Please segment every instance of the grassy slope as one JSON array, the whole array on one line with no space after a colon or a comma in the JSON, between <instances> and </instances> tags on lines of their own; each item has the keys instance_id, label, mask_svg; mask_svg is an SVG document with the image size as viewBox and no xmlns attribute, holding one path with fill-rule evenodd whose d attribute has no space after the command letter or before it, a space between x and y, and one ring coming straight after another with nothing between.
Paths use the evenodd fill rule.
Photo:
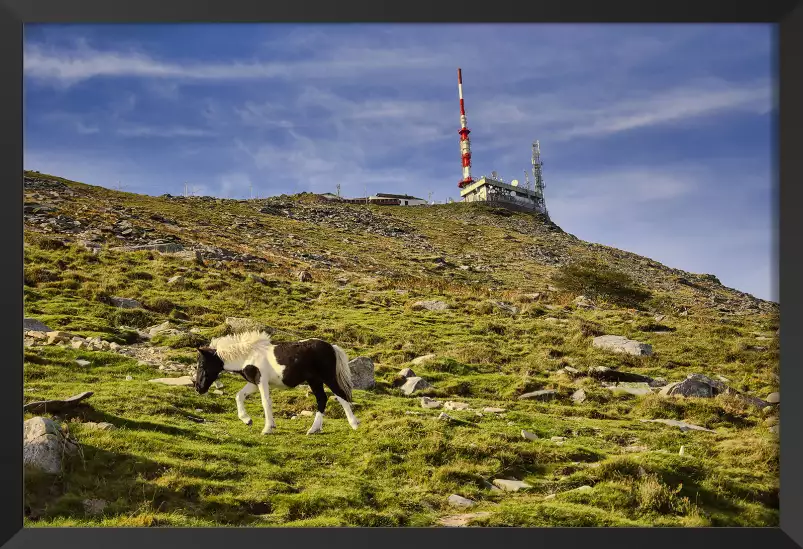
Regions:
<instances>
[{"instance_id":1,"label":"grassy slope","mask_svg":"<svg viewBox=\"0 0 803 549\"><path fill-rule=\"evenodd\" d=\"M225 316L251 316L285 331L336 341L352 356L365 355L377 361L377 390L356 392L355 412L363 425L353 433L332 400L322 436L303 436L312 418L290 416L315 407L304 388L273 392L278 432L263 438L258 398L246 402L256 426L249 429L237 420L233 397L242 382L224 376L224 395L196 395L192 390L146 383L160 373L121 355L37 346L25 350L25 399L29 401L93 390L91 406L67 424L83 446L83 456L66 462L66 475L56 478L29 472L26 478L27 525L284 525L428 526L455 512L445 502L453 492L479 501L478 510L492 513L475 524L520 526L643 525L731 525L774 526L778 524L778 445L759 413L726 399L681 400L615 395L590 380L572 381L556 373L562 366L604 365L677 381L692 372L727 376L735 387L760 397L777 388L777 313L735 316L718 313L707 300L710 294L736 300L733 291L702 281L705 291L672 282L678 274L646 259L582 242L519 215L504 218L482 209L454 205L422 209L369 208L377 216L391 216L424 237L425 248L407 244L403 240L258 214L246 203L165 200L68 183L82 195L58 207L79 220L117 220L97 204L125 205L141 217L135 223L148 227L148 214L157 213L178 222L176 229L152 224L162 232L268 258L272 263L256 273L272 282L270 286L249 281L246 268L232 264L219 269L149 252L128 253L105 250L96 257L74 243L64 248L26 227L25 313L57 329L124 342L127 336L120 326L148 326L169 319L210 336L218 334ZM689 307L690 316L670 315L661 322L676 329L667 335L645 331L654 314L604 305L589 311L570 306L573 296L553 291L534 304L523 294L546 290L556 269L526 257L532 245L577 257L593 256L629 272L652 288L663 312ZM505 415L448 412L462 422L437 421L438 411L422 410L417 398L405 397L390 385L397 371L414 357L435 352L439 358L413 369L435 385L423 395L507 409ZM607 332L654 344L655 356L639 358L614 355L590 347L589 322ZM330 253L345 269L318 270L289 255L300 239L303 252ZM527 480L534 489L514 494L491 493L483 481L506 476ZM684 432L665 425L639 422L641 418L677 418L718 430L717 434ZM459 266L467 254L492 270L488 273L435 268L434 255ZM515 400L522 391L556 388L565 396L553 404ZM109 294L141 299L146 310L116 310L103 302ZM454 307L445 312L412 312L409 304L420 299L443 299ZM110 502L102 518L84 515L82 500L99 497ZM488 297L514 302L522 311L512 318L488 306ZM252 239L229 227L238 217L262 235ZM81 421L110 421L118 431L92 431ZM315 281L296 283L291 272L310 266ZM181 273L189 283L182 289L167 286L166 279ZM191 348L177 348L173 358L190 363L194 358ZM584 386L589 400L576 405L567 396ZM181 411L206 417L204 425L191 422ZM537 433L541 440L523 440L521 428ZM591 492L560 493L582 485L593 485ZM774 338L768 343L756 342L756 332ZM342 287L334 280L345 273L351 281ZM561 446L549 440L552 436L568 437ZM92 362L87 368L74 363L79 357Z\"/></svg>"}]
</instances>

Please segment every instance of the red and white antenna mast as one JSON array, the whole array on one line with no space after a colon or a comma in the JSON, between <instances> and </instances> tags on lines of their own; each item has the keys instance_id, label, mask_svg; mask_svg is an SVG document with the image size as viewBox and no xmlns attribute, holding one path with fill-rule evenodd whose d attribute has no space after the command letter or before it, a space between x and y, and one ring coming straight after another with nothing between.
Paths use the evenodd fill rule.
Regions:
<instances>
[{"instance_id":1,"label":"red and white antenna mast","mask_svg":"<svg viewBox=\"0 0 803 549\"><path fill-rule=\"evenodd\" d=\"M458 188L462 188L474 182L471 176L471 156L469 135L470 131L467 127L467 121L465 112L462 88L462 73L460 68L458 68L458 85L460 108L460 114L461 128L458 132L460 136L460 146L462 161L462 174L463 178L458 184Z\"/></svg>"}]
</instances>

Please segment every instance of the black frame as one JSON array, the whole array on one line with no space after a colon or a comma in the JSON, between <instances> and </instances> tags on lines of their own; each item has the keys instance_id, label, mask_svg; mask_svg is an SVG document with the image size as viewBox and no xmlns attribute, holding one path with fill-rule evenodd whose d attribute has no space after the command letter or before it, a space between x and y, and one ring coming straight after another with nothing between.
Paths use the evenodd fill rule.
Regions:
<instances>
[{"instance_id":1,"label":"black frame","mask_svg":"<svg viewBox=\"0 0 803 549\"><path fill-rule=\"evenodd\" d=\"M20 426L22 419L22 237L22 42L24 22L235 22L239 21L392 22L750 22L777 23L780 116L777 147L779 174L777 253L784 307L781 368L784 386L793 397L792 388L801 388L801 345L798 337L803 311L790 306L800 302L802 271L793 234L800 234L802 217L798 211L803 198L803 156L799 146L803 129L803 61L803 1L783 0L758 4L710 1L649 3L633 0L581 0L512 2L496 0L492 6L465 2L438 3L411 1L386 3L368 0L347 4L317 0L284 3L183 0L167 2L108 0L0 0L0 156L0 180L9 194L0 203L2 254L0 309L4 314L0 345L13 364L2 364L1 406L0 481L0 544L7 548L50 546L178 547L185 544L203 548L252 541L273 544L341 544L371 546L388 543L409 545L415 539L428 544L458 543L467 546L487 546L501 541L498 529L397 528L388 533L381 529L262 529L206 529L200 534L189 529L47 528L23 528L23 494ZM803 547L803 452L800 423L803 413L803 399L789 398L784 403L784 436L781 446L780 528L671 528L658 531L648 528L569 528L503 529L505 538L547 546L564 546L606 544L660 547L769 546L774 549Z\"/></svg>"}]
</instances>

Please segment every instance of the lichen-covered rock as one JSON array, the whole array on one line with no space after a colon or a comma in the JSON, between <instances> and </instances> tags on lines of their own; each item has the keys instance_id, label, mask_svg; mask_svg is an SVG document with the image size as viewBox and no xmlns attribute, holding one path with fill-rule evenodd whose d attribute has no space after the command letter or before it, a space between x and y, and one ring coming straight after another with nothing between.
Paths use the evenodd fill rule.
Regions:
<instances>
[{"instance_id":1,"label":"lichen-covered rock","mask_svg":"<svg viewBox=\"0 0 803 549\"><path fill-rule=\"evenodd\" d=\"M60 474L63 469L63 457L74 454L77 450L77 444L64 433L59 424L52 420L41 417L34 417L24 422L23 445L23 460L24 464L51 474Z\"/></svg>"},{"instance_id":2,"label":"lichen-covered rock","mask_svg":"<svg viewBox=\"0 0 803 549\"><path fill-rule=\"evenodd\" d=\"M651 345L628 339L622 336L610 335L604 335L593 338L593 346L599 348L619 353L624 353L639 356L649 356L653 353Z\"/></svg>"},{"instance_id":3,"label":"lichen-covered rock","mask_svg":"<svg viewBox=\"0 0 803 549\"><path fill-rule=\"evenodd\" d=\"M402 385L401 390L405 395L410 395L419 390L423 390L432 387L427 381L420 377L411 377L413 378L408 378L406 382Z\"/></svg>"},{"instance_id":4,"label":"lichen-covered rock","mask_svg":"<svg viewBox=\"0 0 803 549\"><path fill-rule=\"evenodd\" d=\"M375 388L375 370L373 361L367 357L357 357L349 362L353 386L356 389L367 390Z\"/></svg>"}]
</instances>

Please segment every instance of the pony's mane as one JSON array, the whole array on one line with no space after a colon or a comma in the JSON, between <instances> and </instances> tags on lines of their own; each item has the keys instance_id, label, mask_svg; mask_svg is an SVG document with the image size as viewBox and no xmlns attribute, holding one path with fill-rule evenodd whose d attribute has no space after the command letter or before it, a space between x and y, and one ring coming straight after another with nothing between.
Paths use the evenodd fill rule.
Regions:
<instances>
[{"instance_id":1,"label":"pony's mane","mask_svg":"<svg viewBox=\"0 0 803 549\"><path fill-rule=\"evenodd\" d=\"M250 331L238 334L230 335L212 339L209 346L215 350L217 355L225 362L228 362L243 358L255 351L262 350L266 350L271 345L271 341L270 337L267 333L259 331Z\"/></svg>"}]
</instances>

